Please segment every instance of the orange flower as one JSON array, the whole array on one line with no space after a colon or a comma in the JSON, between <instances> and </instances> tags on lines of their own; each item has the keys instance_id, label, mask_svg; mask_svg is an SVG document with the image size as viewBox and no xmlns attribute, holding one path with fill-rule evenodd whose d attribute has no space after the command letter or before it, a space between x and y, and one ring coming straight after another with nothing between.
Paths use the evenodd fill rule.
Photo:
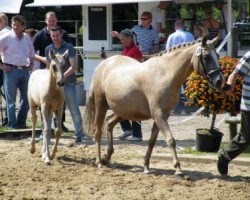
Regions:
<instances>
[{"instance_id":1,"label":"orange flower","mask_svg":"<svg viewBox=\"0 0 250 200\"><path fill-rule=\"evenodd\" d=\"M232 95L229 96L225 94L223 89L221 90L214 87L211 87L207 80L203 77L199 75L195 72L193 72L188 79L185 91L185 94L188 100L188 105L195 106L204 106L205 108L203 113L206 117L209 113L219 113L223 111L234 113L239 110L241 95L242 86L243 80L242 78L237 79L234 86L232 91ZM220 58L220 63L223 74L226 80L231 73L237 65L239 59L229 57L225 56L227 57Z\"/></svg>"}]
</instances>

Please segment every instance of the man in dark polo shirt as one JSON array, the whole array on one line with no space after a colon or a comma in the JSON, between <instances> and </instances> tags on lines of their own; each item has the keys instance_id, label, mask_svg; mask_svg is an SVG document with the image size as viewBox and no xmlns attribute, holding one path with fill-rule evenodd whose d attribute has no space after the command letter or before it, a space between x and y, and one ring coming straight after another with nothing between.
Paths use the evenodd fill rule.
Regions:
<instances>
[{"instance_id":1,"label":"man in dark polo shirt","mask_svg":"<svg viewBox=\"0 0 250 200\"><path fill-rule=\"evenodd\" d=\"M35 50L36 53L35 58L36 60L40 61L40 69L42 69L46 68L45 48L52 43L52 40L50 34L50 30L53 26L57 25L58 20L56 15L55 12L50 11L46 13L45 18L46 27L39 31L35 34L33 43ZM62 30L63 34L63 40L67 42L70 42L70 40L66 31ZM62 123L63 122L65 122L65 106L64 108L62 120ZM64 132L68 132L68 130L64 125L63 123L62 124L62 129ZM56 122L55 125L56 127Z\"/></svg>"},{"instance_id":2,"label":"man in dark polo shirt","mask_svg":"<svg viewBox=\"0 0 250 200\"><path fill-rule=\"evenodd\" d=\"M45 27L41 30L36 33L34 37L34 41L33 43L35 50L35 52L39 52L38 53L35 58L39 61L40 61L40 69L42 69L46 68L45 48L52 43L52 40L50 36L50 31L51 27L56 26L58 21L57 17L55 13L55 12L50 11L46 13L45 18L45 22L47 26ZM66 31L63 30L63 40L70 43L70 40Z\"/></svg>"},{"instance_id":3,"label":"man in dark polo shirt","mask_svg":"<svg viewBox=\"0 0 250 200\"><path fill-rule=\"evenodd\" d=\"M46 47L45 52L46 60L50 62L51 60L49 53L50 49L52 49L57 53L61 54L61 55L65 53L66 50L68 50L68 57L70 65L64 72L64 78L65 84L64 89L65 97L65 101L69 109L73 122L75 129L75 133L76 137L75 142L82 142L84 135L82 123L82 118L76 99L76 86L75 88L76 81L76 77L75 73L77 69L76 62L76 53L74 48L72 44L68 43L63 40L63 32L60 26L55 26L51 28L50 33L53 43L50 45Z\"/></svg>"}]
</instances>

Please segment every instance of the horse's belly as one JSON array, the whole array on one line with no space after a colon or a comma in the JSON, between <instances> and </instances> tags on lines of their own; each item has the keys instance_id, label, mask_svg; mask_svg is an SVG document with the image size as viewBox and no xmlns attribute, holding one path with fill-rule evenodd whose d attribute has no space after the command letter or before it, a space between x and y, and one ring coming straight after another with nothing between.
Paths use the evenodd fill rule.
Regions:
<instances>
[{"instance_id":1,"label":"horse's belly","mask_svg":"<svg viewBox=\"0 0 250 200\"><path fill-rule=\"evenodd\" d=\"M106 94L107 103L112 110L121 117L125 119L134 120L145 120L150 118L151 117L147 99L145 97L142 93L138 92L134 92L126 93L126 91L123 92L114 94Z\"/></svg>"}]
</instances>

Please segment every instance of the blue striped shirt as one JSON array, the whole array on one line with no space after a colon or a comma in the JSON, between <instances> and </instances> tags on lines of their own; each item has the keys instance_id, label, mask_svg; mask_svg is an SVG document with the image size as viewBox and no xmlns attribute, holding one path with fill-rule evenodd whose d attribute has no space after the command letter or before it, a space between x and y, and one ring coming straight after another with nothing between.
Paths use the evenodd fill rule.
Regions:
<instances>
[{"instance_id":1,"label":"blue striped shirt","mask_svg":"<svg viewBox=\"0 0 250 200\"><path fill-rule=\"evenodd\" d=\"M244 80L242 90L241 107L240 105L241 110L250 111L250 51L248 51L243 57L240 61L238 65L236 66L235 71L237 74L244 77Z\"/></svg>"},{"instance_id":2,"label":"blue striped shirt","mask_svg":"<svg viewBox=\"0 0 250 200\"><path fill-rule=\"evenodd\" d=\"M159 36L157 30L152 27L152 26L149 28L145 28L141 25L137 25L133 27L132 30L133 31L136 33L137 37L137 42L139 43L140 49L143 54L150 54L154 47L154 45L158 45L159 43Z\"/></svg>"}]
</instances>

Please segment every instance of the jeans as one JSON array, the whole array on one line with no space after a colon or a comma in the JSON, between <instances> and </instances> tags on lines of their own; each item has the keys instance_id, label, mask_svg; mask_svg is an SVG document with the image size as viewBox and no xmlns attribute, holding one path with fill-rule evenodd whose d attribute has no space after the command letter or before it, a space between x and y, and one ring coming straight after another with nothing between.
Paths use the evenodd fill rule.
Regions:
<instances>
[{"instance_id":1,"label":"jeans","mask_svg":"<svg viewBox=\"0 0 250 200\"><path fill-rule=\"evenodd\" d=\"M82 117L79 108L77 104L76 95L76 88L74 83L68 83L64 85L65 100L66 104L70 112L71 116L73 120L73 125L74 123L76 137L80 137L80 138L84 137L83 127L82 122Z\"/></svg>"},{"instance_id":2,"label":"jeans","mask_svg":"<svg viewBox=\"0 0 250 200\"><path fill-rule=\"evenodd\" d=\"M250 147L250 111L241 111L241 126L240 131L233 139L227 148L223 151L223 155L229 160L231 160L238 156L239 155L244 151L246 150L249 145Z\"/></svg>"},{"instance_id":3,"label":"jeans","mask_svg":"<svg viewBox=\"0 0 250 200\"><path fill-rule=\"evenodd\" d=\"M132 121L132 126L129 120L124 120L120 122L121 126L123 131L131 131L132 129L133 133L133 136L138 138L142 138L141 126L141 122L139 121Z\"/></svg>"},{"instance_id":4,"label":"jeans","mask_svg":"<svg viewBox=\"0 0 250 200\"><path fill-rule=\"evenodd\" d=\"M7 126L11 128L13 128L17 125L25 125L26 123L27 115L29 108L28 100L27 95L29 75L29 72L26 70L22 70L13 68L10 72L4 72L4 89L6 98L6 102L7 112L8 122ZM15 107L17 91L17 87L18 88L20 92L20 96L18 112L16 118Z\"/></svg>"}]
</instances>

